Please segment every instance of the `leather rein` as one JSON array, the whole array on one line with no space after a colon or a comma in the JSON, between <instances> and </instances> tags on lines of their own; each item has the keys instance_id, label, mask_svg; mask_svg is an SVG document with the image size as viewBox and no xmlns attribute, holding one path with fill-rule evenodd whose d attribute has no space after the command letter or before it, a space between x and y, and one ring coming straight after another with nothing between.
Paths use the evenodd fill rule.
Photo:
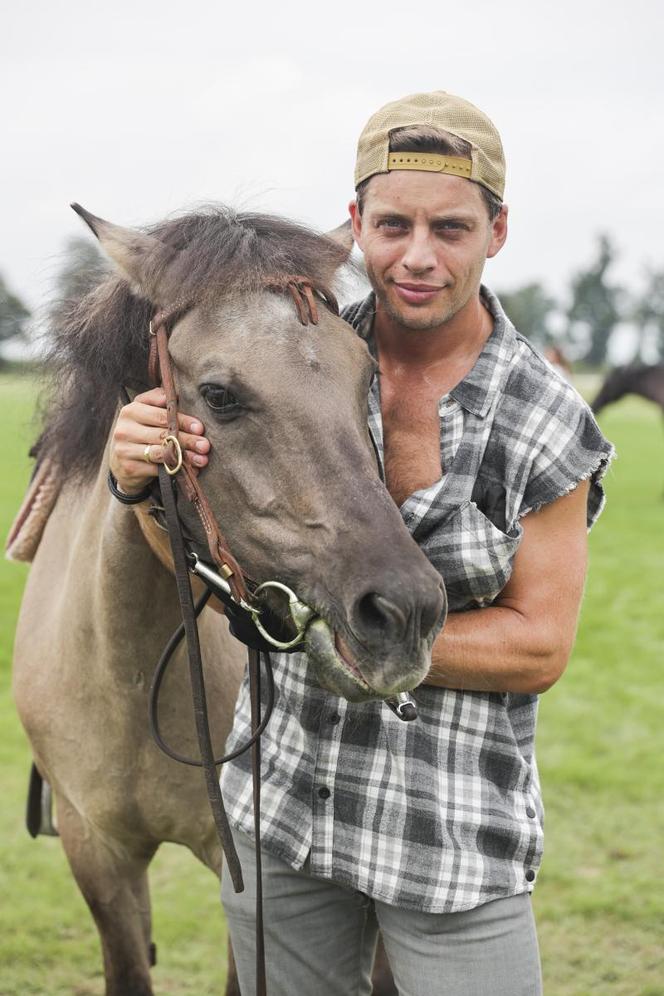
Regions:
<instances>
[{"instance_id":1,"label":"leather rein","mask_svg":"<svg viewBox=\"0 0 664 996\"><path fill-rule=\"evenodd\" d=\"M244 891L242 873L220 790L217 768L251 748L256 862L256 995L267 996L263 925L262 860L260 837L260 737L269 720L274 702L274 683L269 650L290 650L302 643L307 626L317 618L314 610L299 600L295 593L279 581L268 581L258 585L244 572L232 554L196 475L184 461L178 433L178 397L168 345L171 325L191 308L191 304L181 303L156 313L150 323L149 374L153 385L162 384L166 395L167 429L162 442L167 451L158 471L163 508L173 556L182 622L169 641L156 668L149 695L149 722L156 745L175 761L203 768L212 815L235 892ZM221 600L234 624L239 619L252 636L247 641L252 734L245 744L221 758L213 757L197 619L212 593ZM170 748L159 732L158 697L166 669L182 637L186 637L191 685L200 759L187 758ZM266 282L265 289L290 293L301 325L318 324L318 300L338 315L338 304L328 289L316 287L303 276L286 276ZM266 589L276 589L287 595L291 620L297 632L295 638L279 639L268 632L261 621L261 609L256 600ZM213 567L207 566L185 542L178 510L179 499L192 505L204 530ZM408 723L417 717L416 705L406 692L384 700L398 718ZM206 583L207 590L194 606L190 577L193 572ZM265 715L261 715L261 668L265 671L267 690Z\"/></svg>"},{"instance_id":2,"label":"leather rein","mask_svg":"<svg viewBox=\"0 0 664 996\"><path fill-rule=\"evenodd\" d=\"M274 684L269 653L248 647L248 659L251 709L251 736L248 742L224 757L215 759L211 740L197 618L213 591L229 610L246 612L261 635L270 637L260 624L259 611L254 608L253 599L262 587L278 587L289 593L291 612L295 619L301 618L296 639L287 643L269 640L277 648L287 648L300 642L308 621L315 614L296 599L291 591L275 581L256 587L233 556L197 477L184 461L178 433L178 397L168 345L170 329L175 319L181 317L191 306L181 304L155 313L150 324L149 374L152 382L163 386L166 395L167 431L162 441L166 450L163 464L159 464L159 481L164 512L172 550L182 621L164 651L155 672L150 693L150 727L157 745L176 761L203 768L208 796L220 842L235 892L245 889L241 869L220 790L217 767L251 748L256 856L256 996L266 996L267 991L264 948L260 832L260 736L268 722L274 700ZM158 727L158 696L166 668L184 634L186 638L195 720L201 759L188 758L175 752L164 741ZM337 302L328 291L316 288L304 277L288 276L266 284L266 289L286 291L292 296L301 325L318 324L317 295L337 314ZM214 569L208 567L187 549L178 512L178 500L186 501L193 507L203 528ZM197 573L209 588L194 606L189 572ZM267 704L265 715L261 716L261 663L265 670L267 682Z\"/></svg>"}]
</instances>

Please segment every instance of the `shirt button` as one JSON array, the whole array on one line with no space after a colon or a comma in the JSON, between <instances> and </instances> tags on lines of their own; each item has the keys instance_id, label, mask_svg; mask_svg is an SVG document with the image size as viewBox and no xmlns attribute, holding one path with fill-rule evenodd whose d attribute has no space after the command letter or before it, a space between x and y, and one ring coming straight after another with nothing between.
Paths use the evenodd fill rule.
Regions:
<instances>
[{"instance_id":1,"label":"shirt button","mask_svg":"<svg viewBox=\"0 0 664 996\"><path fill-rule=\"evenodd\" d=\"M535 872L531 869L530 869L526 872L525 877L526 881L531 882L535 879Z\"/></svg>"},{"instance_id":2,"label":"shirt button","mask_svg":"<svg viewBox=\"0 0 664 996\"><path fill-rule=\"evenodd\" d=\"M528 808L527 806L526 813L527 817L531 818L531 819L536 817L536 812L534 808L529 806Z\"/></svg>"},{"instance_id":3,"label":"shirt button","mask_svg":"<svg viewBox=\"0 0 664 996\"><path fill-rule=\"evenodd\" d=\"M332 725L336 725L339 723L341 718L339 714L335 712L336 713L332 713L329 717L329 723Z\"/></svg>"},{"instance_id":4,"label":"shirt button","mask_svg":"<svg viewBox=\"0 0 664 996\"><path fill-rule=\"evenodd\" d=\"M318 789L318 794L321 799L328 799L331 794L330 789L326 787L322 787Z\"/></svg>"}]
</instances>

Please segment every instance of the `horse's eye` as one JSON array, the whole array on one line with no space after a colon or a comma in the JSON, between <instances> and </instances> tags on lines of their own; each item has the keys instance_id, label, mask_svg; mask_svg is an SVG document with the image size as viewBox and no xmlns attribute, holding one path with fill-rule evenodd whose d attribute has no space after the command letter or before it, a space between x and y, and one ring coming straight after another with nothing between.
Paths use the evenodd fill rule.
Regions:
<instances>
[{"instance_id":1,"label":"horse's eye","mask_svg":"<svg viewBox=\"0 0 664 996\"><path fill-rule=\"evenodd\" d=\"M230 417L237 415L241 412L243 407L236 397L226 388L220 385L212 384L205 384L201 386L200 391L208 406L215 414Z\"/></svg>"}]
</instances>

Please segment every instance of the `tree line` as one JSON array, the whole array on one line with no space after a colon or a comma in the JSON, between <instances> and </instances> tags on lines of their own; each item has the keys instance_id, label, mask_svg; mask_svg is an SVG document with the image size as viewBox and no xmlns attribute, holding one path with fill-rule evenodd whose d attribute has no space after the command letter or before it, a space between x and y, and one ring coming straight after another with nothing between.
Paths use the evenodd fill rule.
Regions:
<instances>
[{"instance_id":1,"label":"tree line","mask_svg":"<svg viewBox=\"0 0 664 996\"><path fill-rule=\"evenodd\" d=\"M533 282L511 291L497 291L504 308L519 331L541 348L556 346L572 359L593 368L605 366L608 360L610 343L620 325L627 324L635 331L632 363L650 359L664 360L664 270L646 269L639 288L629 289L614 280L611 271L618 254L615 246L607 235L599 235L591 261L572 274L562 301L550 296L541 282Z\"/></svg>"},{"instance_id":2,"label":"tree line","mask_svg":"<svg viewBox=\"0 0 664 996\"><path fill-rule=\"evenodd\" d=\"M621 324L629 324L635 331L632 362L650 358L664 359L664 270L651 269L644 271L641 286L633 290L623 286L613 278L611 271L617 256L617 249L608 235L599 235L591 260L572 274L564 296L559 300L550 295L542 282L535 281L512 290L497 291L505 310L519 331L540 348L555 346L571 359L593 368L604 366L608 363L610 342ZM62 300L78 297L88 286L91 274L98 275L104 264L95 245L79 236L71 238L65 250L63 265L56 279L55 297ZM0 273L0 349L5 341L29 338L32 317L29 307L9 287Z\"/></svg>"}]
</instances>

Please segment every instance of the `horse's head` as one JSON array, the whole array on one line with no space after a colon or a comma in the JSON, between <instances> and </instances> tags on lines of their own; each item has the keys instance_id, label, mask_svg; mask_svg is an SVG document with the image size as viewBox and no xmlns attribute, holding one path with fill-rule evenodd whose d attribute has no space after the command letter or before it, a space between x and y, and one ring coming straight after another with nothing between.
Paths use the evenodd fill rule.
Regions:
<instances>
[{"instance_id":1,"label":"horse's head","mask_svg":"<svg viewBox=\"0 0 664 996\"><path fill-rule=\"evenodd\" d=\"M621 399L628 394L637 394L664 407L664 365L634 362L628 365L619 366L612 369L608 373L591 405L592 410L596 415L606 406Z\"/></svg>"},{"instance_id":2,"label":"horse's head","mask_svg":"<svg viewBox=\"0 0 664 996\"><path fill-rule=\"evenodd\" d=\"M174 324L169 342L181 410L200 418L212 445L210 463L199 479L236 559L255 581L282 580L329 623L335 641L310 638L307 652L323 686L356 702L414 688L427 676L433 639L444 619L445 599L442 580L413 541L379 476L367 429L367 392L376 367L365 344L350 327L319 299L317 323L303 324L292 297L278 285L288 272L305 276L315 287L328 288L348 252L330 240L275 218L224 215L218 226L200 224L200 233L188 243L168 244L152 235L119 228L83 213L102 246L155 309L186 301L186 313ZM186 511L189 532L199 537L200 526Z\"/></svg>"},{"instance_id":3,"label":"horse's head","mask_svg":"<svg viewBox=\"0 0 664 996\"><path fill-rule=\"evenodd\" d=\"M609 371L601 385L599 390L596 396L591 403L591 409L596 415L606 406L620 399L631 390L631 383L630 368L627 366L619 366Z\"/></svg>"}]
</instances>

